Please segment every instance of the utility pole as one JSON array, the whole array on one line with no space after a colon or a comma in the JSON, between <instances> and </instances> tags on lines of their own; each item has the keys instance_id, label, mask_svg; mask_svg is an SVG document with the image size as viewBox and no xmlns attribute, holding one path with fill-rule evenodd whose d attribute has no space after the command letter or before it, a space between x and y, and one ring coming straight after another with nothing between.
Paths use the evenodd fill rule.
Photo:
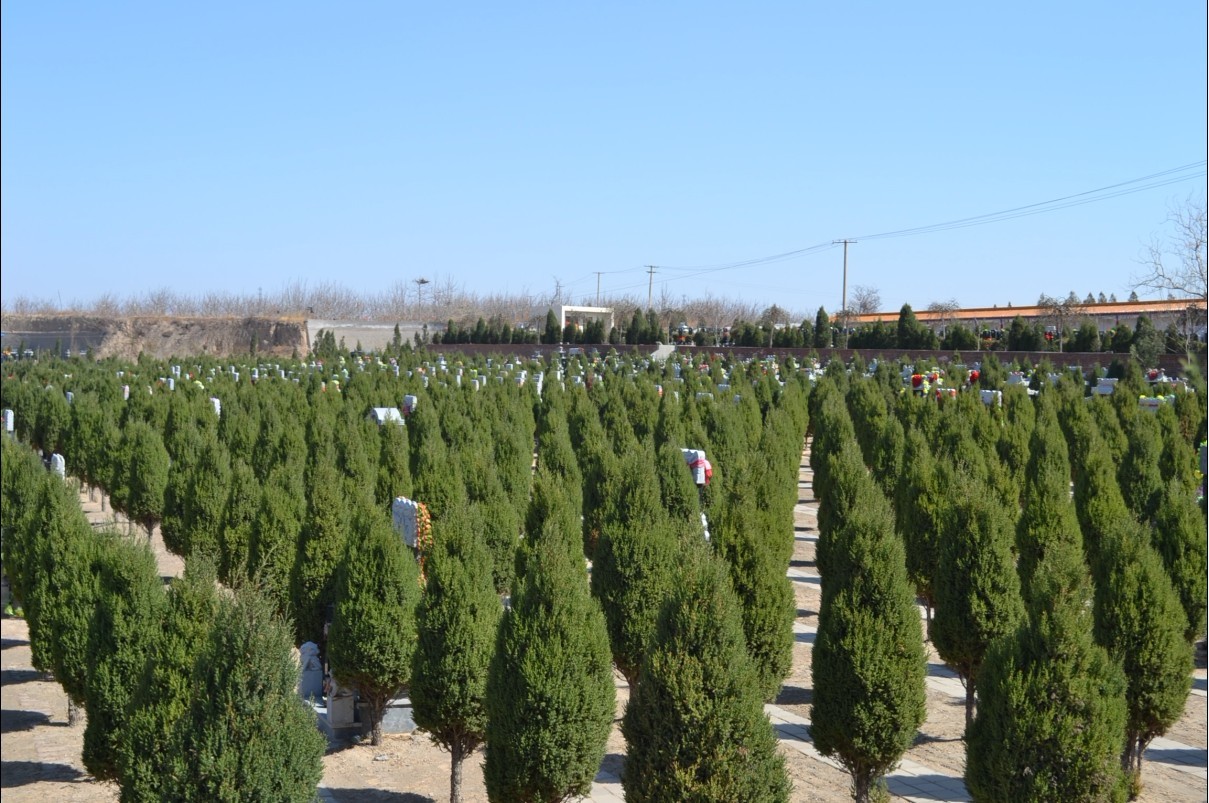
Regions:
<instances>
[{"instance_id":1,"label":"utility pole","mask_svg":"<svg viewBox=\"0 0 1209 803\"><path fill-rule=\"evenodd\" d=\"M651 309L652 302L653 282L653 277L657 266L651 265L644 266L648 269L649 278L648 291L648 310Z\"/></svg>"},{"instance_id":2,"label":"utility pole","mask_svg":"<svg viewBox=\"0 0 1209 803\"><path fill-rule=\"evenodd\" d=\"M600 302L600 283L601 279L602 271L596 271L597 278L596 301L596 305L599 306Z\"/></svg>"},{"instance_id":3,"label":"utility pole","mask_svg":"<svg viewBox=\"0 0 1209 803\"><path fill-rule=\"evenodd\" d=\"M833 244L842 243L844 247L843 266L842 303L841 313L843 332L843 341L846 346L847 340L848 316L848 310L846 297L847 277L848 244L858 242L854 240L845 239L833 241Z\"/></svg>"}]
</instances>

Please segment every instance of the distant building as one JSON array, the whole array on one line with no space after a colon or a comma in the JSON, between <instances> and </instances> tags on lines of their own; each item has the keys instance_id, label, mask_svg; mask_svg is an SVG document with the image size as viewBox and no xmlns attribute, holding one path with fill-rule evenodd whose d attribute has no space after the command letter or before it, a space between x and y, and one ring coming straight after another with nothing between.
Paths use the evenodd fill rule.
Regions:
<instances>
[{"instance_id":1,"label":"distant building","mask_svg":"<svg viewBox=\"0 0 1209 803\"><path fill-rule=\"evenodd\" d=\"M606 336L615 327L614 309L610 307L596 307L563 305L560 309L562 325L564 329L569 325L573 325L580 330L584 329L589 322L598 321L602 322Z\"/></svg>"},{"instance_id":2,"label":"distant building","mask_svg":"<svg viewBox=\"0 0 1209 803\"><path fill-rule=\"evenodd\" d=\"M1078 304L1068 318L1068 325L1073 329L1086 320L1092 321L1102 333L1121 325L1133 327L1140 316L1147 316L1156 329L1162 330L1172 323L1182 328L1187 321L1199 337L1204 338L1206 331L1206 301L1199 298L1092 303ZM1035 321L1047 325L1052 323L1053 313L1047 306L1035 306L975 307L941 311L915 310L916 319L941 334L948 325L959 323L971 329L1007 330L1015 316L1019 316L1030 323ZM897 323L899 311L853 314L848 319L850 327L855 328L880 321L890 324Z\"/></svg>"}]
</instances>

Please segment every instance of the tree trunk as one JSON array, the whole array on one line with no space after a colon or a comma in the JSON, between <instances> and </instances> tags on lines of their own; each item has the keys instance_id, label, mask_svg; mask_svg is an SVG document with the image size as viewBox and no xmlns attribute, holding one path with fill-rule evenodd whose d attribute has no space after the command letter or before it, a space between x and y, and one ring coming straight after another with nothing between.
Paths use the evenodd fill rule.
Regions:
<instances>
[{"instance_id":1,"label":"tree trunk","mask_svg":"<svg viewBox=\"0 0 1209 803\"><path fill-rule=\"evenodd\" d=\"M90 503L95 501L95 493L96 489L94 485L88 484L89 499Z\"/></svg>"},{"instance_id":2,"label":"tree trunk","mask_svg":"<svg viewBox=\"0 0 1209 803\"><path fill-rule=\"evenodd\" d=\"M384 704L376 700L369 700L368 712L372 720L371 741L371 746L381 746L383 733L382 728L382 721L384 708Z\"/></svg>"},{"instance_id":3,"label":"tree trunk","mask_svg":"<svg viewBox=\"0 0 1209 803\"><path fill-rule=\"evenodd\" d=\"M104 493L102 493L100 502L100 506L101 512L106 512L106 497Z\"/></svg>"},{"instance_id":4,"label":"tree trunk","mask_svg":"<svg viewBox=\"0 0 1209 803\"><path fill-rule=\"evenodd\" d=\"M69 727L73 727L78 724L79 718L79 707L69 695L67 702L67 723Z\"/></svg>"},{"instance_id":5,"label":"tree trunk","mask_svg":"<svg viewBox=\"0 0 1209 803\"><path fill-rule=\"evenodd\" d=\"M966 732L968 732L973 720L975 705L975 681L972 675L966 679L965 684L966 695L965 698L965 720Z\"/></svg>"},{"instance_id":6,"label":"tree trunk","mask_svg":"<svg viewBox=\"0 0 1209 803\"><path fill-rule=\"evenodd\" d=\"M871 779L867 771L865 771L853 776L853 791L855 803L870 803L870 797Z\"/></svg>"},{"instance_id":7,"label":"tree trunk","mask_svg":"<svg viewBox=\"0 0 1209 803\"><path fill-rule=\"evenodd\" d=\"M460 803L461 799L462 771L465 754L463 746L459 740L454 740L451 751L450 803Z\"/></svg>"},{"instance_id":8,"label":"tree trunk","mask_svg":"<svg viewBox=\"0 0 1209 803\"><path fill-rule=\"evenodd\" d=\"M146 526L147 530L148 540L148 545L151 545L153 542L154 522L148 522Z\"/></svg>"}]
</instances>

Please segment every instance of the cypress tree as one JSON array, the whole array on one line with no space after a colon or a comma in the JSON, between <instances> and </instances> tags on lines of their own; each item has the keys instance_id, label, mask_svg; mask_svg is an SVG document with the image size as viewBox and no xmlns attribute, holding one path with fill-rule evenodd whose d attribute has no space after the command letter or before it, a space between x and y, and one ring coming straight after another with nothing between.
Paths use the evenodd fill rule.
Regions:
<instances>
[{"instance_id":1,"label":"cypress tree","mask_svg":"<svg viewBox=\"0 0 1209 803\"><path fill-rule=\"evenodd\" d=\"M416 725L429 733L433 741L451 754L450 801L456 803L461 799L462 762L484 741L487 721L485 702L487 676L502 608L493 586L491 557L482 539L473 531L474 519L464 511L456 511L434 527L435 546L427 561L427 581L416 616L417 642L412 664L410 695Z\"/></svg>"},{"instance_id":2,"label":"cypress tree","mask_svg":"<svg viewBox=\"0 0 1209 803\"><path fill-rule=\"evenodd\" d=\"M978 674L989 646L994 640L1012 632L1023 613L1019 582L1012 554L1013 533L1009 514L983 484L975 482L960 482L955 485L945 513L940 536L938 565L935 579L936 613L931 623L930 637L939 655L961 678L966 690L966 728L972 722Z\"/></svg>"},{"instance_id":3,"label":"cypress tree","mask_svg":"<svg viewBox=\"0 0 1209 803\"><path fill-rule=\"evenodd\" d=\"M758 507L754 488L760 481L759 476L752 468L752 460L739 460L732 475L733 484L719 508L712 530L712 543L717 553L724 557L730 569L733 588L741 604L741 616L749 652L755 662L760 689L765 699L771 700L775 697L792 664L793 624L796 613L793 590L787 575L788 557L782 549L774 527L769 524L768 509Z\"/></svg>"},{"instance_id":4,"label":"cypress tree","mask_svg":"<svg viewBox=\"0 0 1209 803\"><path fill-rule=\"evenodd\" d=\"M691 472L685 461L679 446L673 443L665 443L659 449L657 460L657 471L662 503L674 528L679 531L684 538L692 540L700 537L702 533L701 520L701 508L698 489L693 480Z\"/></svg>"},{"instance_id":5,"label":"cypress tree","mask_svg":"<svg viewBox=\"0 0 1209 803\"><path fill-rule=\"evenodd\" d=\"M94 563L97 557L96 539L78 504L76 494L52 475L47 475L38 511L36 540L34 546L37 568L33 573L33 587L27 613L30 626L31 650L41 664L52 671L68 696L68 724L75 725L78 707L87 704L87 672L91 659L88 649L90 624L98 601L98 588Z\"/></svg>"},{"instance_id":6,"label":"cypress tree","mask_svg":"<svg viewBox=\"0 0 1209 803\"><path fill-rule=\"evenodd\" d=\"M1160 459L1162 451L1162 439L1156 422L1150 415L1137 415L1129 432L1129 444L1118 471L1118 479L1122 494L1129 509L1139 521L1148 522L1153 520L1162 496L1163 480L1160 468Z\"/></svg>"},{"instance_id":7,"label":"cypress tree","mask_svg":"<svg viewBox=\"0 0 1209 803\"><path fill-rule=\"evenodd\" d=\"M899 477L895 491L895 508L896 529L904 543L908 576L916 593L926 606L926 615L930 623L935 604L934 582L939 556L939 537L943 499L937 466L924 436L920 431L913 429L907 434L904 451L903 472ZM822 538L822 513L824 506L820 505L820 546Z\"/></svg>"},{"instance_id":8,"label":"cypress tree","mask_svg":"<svg viewBox=\"0 0 1209 803\"><path fill-rule=\"evenodd\" d=\"M413 490L410 469L410 450L406 427L392 424L381 428L376 495L376 500L380 506L389 507L396 497L405 496Z\"/></svg>"},{"instance_id":9,"label":"cypress tree","mask_svg":"<svg viewBox=\"0 0 1209 803\"><path fill-rule=\"evenodd\" d=\"M605 616L614 663L632 686L637 686L643 658L652 640L659 611L675 583L678 542L660 506L659 485L652 468L639 451L631 451L624 459L620 476L622 482L615 495L615 512L604 525L596 548L591 579L592 594L598 599Z\"/></svg>"},{"instance_id":10,"label":"cypress tree","mask_svg":"<svg viewBox=\"0 0 1209 803\"><path fill-rule=\"evenodd\" d=\"M249 559L253 531L263 491L252 469L243 459L235 458L232 462L231 479L223 517L223 525L219 532L219 551L218 574L220 580L229 585L235 585L248 576L250 570Z\"/></svg>"},{"instance_id":11,"label":"cypress tree","mask_svg":"<svg viewBox=\"0 0 1209 803\"><path fill-rule=\"evenodd\" d=\"M296 558L306 501L305 496L297 486L299 478L291 476L288 467L279 466L274 469L263 487L260 508L256 515L251 534L248 570L249 578L255 580L274 603L283 615L290 609L290 574Z\"/></svg>"},{"instance_id":12,"label":"cypress tree","mask_svg":"<svg viewBox=\"0 0 1209 803\"><path fill-rule=\"evenodd\" d=\"M311 803L322 774L322 757L327 742L316 727L314 714L297 695L298 665L293 657L289 627L276 613L274 604L249 587L237 590L232 598L220 597L213 625L195 663L189 709L185 717L183 754L188 757L183 775L164 778L168 799L195 803L273 800L285 803Z\"/></svg>"},{"instance_id":13,"label":"cypress tree","mask_svg":"<svg viewBox=\"0 0 1209 803\"><path fill-rule=\"evenodd\" d=\"M967 735L966 786L977 800L1013 802L1024 800L1123 801L1125 790L1120 762L1125 730L1124 678L1121 670L1092 638L1091 589L1078 541L1053 541L1033 572L1026 595L1028 615L1012 635L992 643L979 676L979 705Z\"/></svg>"},{"instance_id":14,"label":"cypress tree","mask_svg":"<svg viewBox=\"0 0 1209 803\"><path fill-rule=\"evenodd\" d=\"M150 548L115 536L103 537L98 561L98 602L90 623L87 653L89 657L85 694L88 716L83 745L83 761L89 772L99 779L114 780L118 778L118 747L120 738L128 726L132 694L160 632L166 596Z\"/></svg>"},{"instance_id":15,"label":"cypress tree","mask_svg":"<svg viewBox=\"0 0 1209 803\"><path fill-rule=\"evenodd\" d=\"M1032 586L1032 576L1038 565L1055 543L1081 543L1075 510L1070 500L1070 470L1066 446L1050 409L1044 407L1030 438L1030 452L1022 495L1023 509L1017 525L1016 540L1021 587L1026 594Z\"/></svg>"},{"instance_id":16,"label":"cypress tree","mask_svg":"<svg viewBox=\"0 0 1209 803\"><path fill-rule=\"evenodd\" d=\"M186 750L188 714L194 695L194 664L207 645L218 607L218 596L215 590L216 570L208 557L197 555L188 560L183 577L172 582L161 631L152 643L147 662L132 692L128 724L118 735L117 755L122 799L133 801L171 799L173 790L180 788L189 773L189 755Z\"/></svg>"},{"instance_id":17,"label":"cypress tree","mask_svg":"<svg viewBox=\"0 0 1209 803\"><path fill-rule=\"evenodd\" d=\"M192 475L187 498L184 503L186 543L191 553L208 555L218 560L225 510L231 489L232 473L229 457L225 448L212 433L207 433L203 438L195 469Z\"/></svg>"},{"instance_id":18,"label":"cypress tree","mask_svg":"<svg viewBox=\"0 0 1209 803\"><path fill-rule=\"evenodd\" d=\"M340 475L329 451L326 458L320 458L311 472L311 486L307 501L307 514L303 522L297 550L290 577L291 604L298 642L319 642L322 637L327 606L334 602L335 577L344 551L348 529L348 515L341 490Z\"/></svg>"},{"instance_id":19,"label":"cypress tree","mask_svg":"<svg viewBox=\"0 0 1209 803\"><path fill-rule=\"evenodd\" d=\"M1206 519L1194 493L1187 490L1176 477L1167 483L1151 533L1152 544L1160 555L1178 595L1187 620L1184 632L1185 638L1191 643L1204 633L1207 599L1207 567Z\"/></svg>"},{"instance_id":20,"label":"cypress tree","mask_svg":"<svg viewBox=\"0 0 1209 803\"><path fill-rule=\"evenodd\" d=\"M926 668L919 617L907 578L902 543L895 535L890 506L868 474L834 475L837 490L847 483L856 483L855 503L845 521L839 525L828 568L822 570L823 592L812 662L814 687L811 733L819 752L837 759L853 779L854 796L858 803L867 803L883 775L896 764L909 746L925 715L924 677ZM855 442L844 447L849 461L858 460Z\"/></svg>"},{"instance_id":21,"label":"cypress tree","mask_svg":"<svg viewBox=\"0 0 1209 803\"><path fill-rule=\"evenodd\" d=\"M627 744L627 757L621 778L627 801L688 801L786 801L790 790L783 759L777 752L775 737L761 703L755 666L746 651L737 598L731 592L727 569L705 548L696 544L686 551L686 565L680 581L661 615L654 643L643 662L643 681L633 692L621 725Z\"/></svg>"},{"instance_id":22,"label":"cypress tree","mask_svg":"<svg viewBox=\"0 0 1209 803\"><path fill-rule=\"evenodd\" d=\"M126 465L126 473L124 484L126 490L125 511L130 518L145 527L150 541L154 527L162 517L164 509L164 501L169 475L169 456L159 435L149 424L137 421L131 423L124 436L128 441L129 461Z\"/></svg>"},{"instance_id":23,"label":"cypress tree","mask_svg":"<svg viewBox=\"0 0 1209 803\"><path fill-rule=\"evenodd\" d=\"M16 601L27 605L38 571L36 547L38 543L37 517L42 509L37 500L49 478L41 462L33 451L6 437L0 436L0 491L3 495L0 506L0 525L3 529L3 537L0 541L4 570L9 579L11 591Z\"/></svg>"},{"instance_id":24,"label":"cypress tree","mask_svg":"<svg viewBox=\"0 0 1209 803\"><path fill-rule=\"evenodd\" d=\"M488 677L485 780L489 799L495 803L527 801L551 803L587 793L602 761L615 710L615 694L607 630L602 612L589 593L581 557L569 547L575 543L571 534L550 532L558 520L551 520L533 545L510 610L503 615Z\"/></svg>"},{"instance_id":25,"label":"cypress tree","mask_svg":"<svg viewBox=\"0 0 1209 803\"><path fill-rule=\"evenodd\" d=\"M420 593L417 564L387 520L375 511L362 511L354 521L338 576L335 595L335 610L328 641L328 653L332 674L344 685L356 690L361 700L367 703L372 727L372 745L381 745L382 735L381 722L386 706L409 682L415 642L415 611Z\"/></svg>"},{"instance_id":26,"label":"cypress tree","mask_svg":"<svg viewBox=\"0 0 1209 803\"><path fill-rule=\"evenodd\" d=\"M1121 763L1131 782L1132 797L1140 790L1143 752L1155 736L1163 735L1183 712L1190 685L1193 666L1190 644L1183 638L1186 620L1177 595L1157 554L1146 540L1142 527L1123 515L1106 527L1095 591L1096 639L1124 669L1127 684L1125 697L1127 706L1125 749Z\"/></svg>"}]
</instances>

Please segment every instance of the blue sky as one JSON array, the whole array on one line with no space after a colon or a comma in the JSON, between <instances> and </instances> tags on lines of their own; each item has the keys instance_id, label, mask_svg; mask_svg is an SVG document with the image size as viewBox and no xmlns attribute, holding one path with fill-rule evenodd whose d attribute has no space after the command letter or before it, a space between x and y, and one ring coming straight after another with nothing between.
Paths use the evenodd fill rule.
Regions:
<instances>
[{"instance_id":1,"label":"blue sky","mask_svg":"<svg viewBox=\"0 0 1209 803\"><path fill-rule=\"evenodd\" d=\"M594 295L599 270L604 291L646 295L646 264L656 264L655 295L736 297L799 311L840 307L842 249L829 247L774 262L701 273L694 266L723 266L852 238L952 221L1074 195L1190 164L1178 181L1095 202L980 226L859 242L849 250L849 284L879 288L885 308L952 298L968 306L1034 303L1039 294L1127 293L1145 243L1163 232L1169 206L1204 192L1206 144L1206 6L1202 0L1161 3L723 3L139 3L3 3L0 25L3 108L0 117L0 250L3 295L85 301L105 292L126 296L167 287L186 294L271 292L292 284L338 282L365 291L424 276L478 291L551 293L557 280L574 294Z\"/></svg>"}]
</instances>

